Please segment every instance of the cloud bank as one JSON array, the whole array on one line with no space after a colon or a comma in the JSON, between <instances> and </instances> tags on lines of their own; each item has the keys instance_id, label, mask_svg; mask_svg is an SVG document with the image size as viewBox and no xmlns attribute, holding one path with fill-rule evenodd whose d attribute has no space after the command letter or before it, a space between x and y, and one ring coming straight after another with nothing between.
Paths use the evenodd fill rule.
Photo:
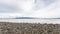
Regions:
<instances>
[{"instance_id":1,"label":"cloud bank","mask_svg":"<svg viewBox=\"0 0 60 34\"><path fill-rule=\"evenodd\" d=\"M60 18L59 14L60 16L60 0L0 0L0 17L2 18L6 17L4 18L9 18L22 17L32 17L45 18Z\"/></svg>"}]
</instances>

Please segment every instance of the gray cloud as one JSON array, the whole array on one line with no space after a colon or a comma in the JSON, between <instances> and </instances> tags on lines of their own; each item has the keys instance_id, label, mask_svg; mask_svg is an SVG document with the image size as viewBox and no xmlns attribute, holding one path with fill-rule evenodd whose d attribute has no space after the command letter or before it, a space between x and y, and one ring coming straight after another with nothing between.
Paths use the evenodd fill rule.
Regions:
<instances>
[{"instance_id":1,"label":"gray cloud","mask_svg":"<svg viewBox=\"0 0 60 34\"><path fill-rule=\"evenodd\" d=\"M26 16L26 17L52 18L53 17L54 18L54 17L59 17L60 14L60 8L59 7L60 7L60 1L56 1L56 0L36 0L36 2L32 2L32 0L29 0L29 1L21 1L21 0L16 1L17 4L16 4L17 6L13 5L13 4L8 5L6 3L4 4L4 3L0 3L0 15L1 15L1 11L2 13L5 13L5 14L3 14L3 16L8 16L9 13L9 16L17 17L17 16L20 17L20 16L25 17ZM10 13L13 12L13 13ZM38 9L36 10L36 9ZM12 1L12 0L11 0ZM14 1L15 1L15 0ZM7 13L7 14L6 14Z\"/></svg>"},{"instance_id":2,"label":"gray cloud","mask_svg":"<svg viewBox=\"0 0 60 34\"><path fill-rule=\"evenodd\" d=\"M8 6L8 4L6 4L0 3L0 13L3 12L4 13L5 12L9 13L7 12L11 12L18 11L18 8L14 6Z\"/></svg>"},{"instance_id":3,"label":"gray cloud","mask_svg":"<svg viewBox=\"0 0 60 34\"><path fill-rule=\"evenodd\" d=\"M48 5L55 2L57 0L43 0L46 5Z\"/></svg>"}]
</instances>

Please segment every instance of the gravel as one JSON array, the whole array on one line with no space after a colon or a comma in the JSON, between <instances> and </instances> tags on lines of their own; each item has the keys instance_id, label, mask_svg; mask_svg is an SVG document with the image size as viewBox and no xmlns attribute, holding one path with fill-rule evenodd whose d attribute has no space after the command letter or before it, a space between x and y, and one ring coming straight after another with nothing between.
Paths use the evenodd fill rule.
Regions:
<instances>
[{"instance_id":1,"label":"gravel","mask_svg":"<svg viewBox=\"0 0 60 34\"><path fill-rule=\"evenodd\" d=\"M35 23L2 23L1 21L0 26L0 34L60 34L60 24L43 24L37 23L39 24Z\"/></svg>"}]
</instances>

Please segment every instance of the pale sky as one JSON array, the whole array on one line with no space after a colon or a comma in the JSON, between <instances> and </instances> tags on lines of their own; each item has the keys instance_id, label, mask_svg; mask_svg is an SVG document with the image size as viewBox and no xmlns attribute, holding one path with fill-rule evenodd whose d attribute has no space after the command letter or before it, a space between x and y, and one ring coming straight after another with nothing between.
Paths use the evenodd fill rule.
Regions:
<instances>
[{"instance_id":1,"label":"pale sky","mask_svg":"<svg viewBox=\"0 0 60 34\"><path fill-rule=\"evenodd\" d=\"M8 18L21 17L32 17L45 18L60 18L60 0L0 0L0 18Z\"/></svg>"}]
</instances>

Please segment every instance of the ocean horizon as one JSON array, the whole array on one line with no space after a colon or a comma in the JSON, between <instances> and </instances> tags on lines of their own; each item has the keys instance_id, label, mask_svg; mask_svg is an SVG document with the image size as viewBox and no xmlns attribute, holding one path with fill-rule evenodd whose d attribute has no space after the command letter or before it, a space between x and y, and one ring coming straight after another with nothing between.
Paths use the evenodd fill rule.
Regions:
<instances>
[{"instance_id":1,"label":"ocean horizon","mask_svg":"<svg viewBox=\"0 0 60 34\"><path fill-rule=\"evenodd\" d=\"M13 19L9 18L11 19L0 19L0 22L4 22L15 23L38 23L45 24L43 23L52 24L60 24L60 19L55 18L57 19L53 18L46 18L34 19Z\"/></svg>"}]
</instances>

